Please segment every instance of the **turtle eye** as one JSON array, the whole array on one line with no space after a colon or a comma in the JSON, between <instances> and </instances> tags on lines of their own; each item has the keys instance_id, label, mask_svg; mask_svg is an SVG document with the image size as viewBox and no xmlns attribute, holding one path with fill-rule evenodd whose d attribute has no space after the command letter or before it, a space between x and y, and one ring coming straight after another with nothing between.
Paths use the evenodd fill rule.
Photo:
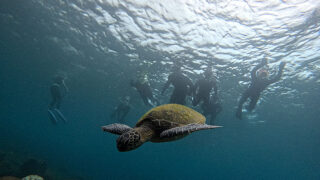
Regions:
<instances>
[{"instance_id":1,"label":"turtle eye","mask_svg":"<svg viewBox=\"0 0 320 180\"><path fill-rule=\"evenodd\" d=\"M140 137L139 133L135 132L134 131L131 135L130 133L130 142L135 143L140 141Z\"/></svg>"},{"instance_id":2,"label":"turtle eye","mask_svg":"<svg viewBox=\"0 0 320 180\"><path fill-rule=\"evenodd\" d=\"M140 141L140 134L136 132L135 132L133 136L134 142L136 142Z\"/></svg>"}]
</instances>

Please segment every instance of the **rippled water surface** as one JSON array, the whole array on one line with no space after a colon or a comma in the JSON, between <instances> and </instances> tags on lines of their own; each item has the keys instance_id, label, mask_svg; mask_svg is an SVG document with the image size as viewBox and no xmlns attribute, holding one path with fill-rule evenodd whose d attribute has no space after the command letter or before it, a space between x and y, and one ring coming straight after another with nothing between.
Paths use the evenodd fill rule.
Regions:
<instances>
[{"instance_id":1,"label":"rippled water surface","mask_svg":"<svg viewBox=\"0 0 320 180\"><path fill-rule=\"evenodd\" d=\"M320 0L312 0L157 0L0 0L0 150L13 151L38 157L46 160L49 164L87 179L320 179L320 140L319 103L320 79ZM159 93L173 67L176 62L181 63L184 72L195 82L207 66L212 66L218 81L219 92L223 105L223 111L218 117L216 123L224 128L196 133L180 141L159 144L147 143L137 150L126 153L118 153L115 144L116 136L102 133L99 126L114 122L109 117L110 112L118 102L118 98L127 95L131 96L134 109L129 113L127 122L131 127L148 108L144 106L138 95L129 85L129 80L135 77L140 72L147 73L156 96L162 104L168 102L171 90L163 96ZM268 59L271 73L276 72L281 61L287 63L281 80L264 91L255 111L251 113L245 113L245 118L241 121L234 117L235 109L240 95L247 87L250 81L250 70L264 58ZM71 90L62 103L62 109L70 123L54 125L49 122L46 109L50 98L48 89L52 78L56 73L63 73L69 78L65 81Z\"/></svg>"}]
</instances>

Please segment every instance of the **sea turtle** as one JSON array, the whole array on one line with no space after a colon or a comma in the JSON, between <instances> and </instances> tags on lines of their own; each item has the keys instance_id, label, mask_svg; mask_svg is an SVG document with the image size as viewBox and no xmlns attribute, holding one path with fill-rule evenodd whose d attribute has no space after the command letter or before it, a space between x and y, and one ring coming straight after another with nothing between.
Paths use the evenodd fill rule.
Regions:
<instances>
[{"instance_id":1,"label":"sea turtle","mask_svg":"<svg viewBox=\"0 0 320 180\"><path fill-rule=\"evenodd\" d=\"M117 147L120 152L128 151L136 149L140 146L145 142L149 141L154 142L166 142L176 140L182 138L191 133L195 131L215 128L222 127L220 126L214 126L205 124L206 118L201 114L192 109L182 105L174 104L166 104L154 108L150 110L144 115L140 119L136 124L134 128L132 128L126 125L117 123L108 125L106 126L102 126L102 130L111 133L116 134L121 136L117 140Z\"/></svg>"}]
</instances>

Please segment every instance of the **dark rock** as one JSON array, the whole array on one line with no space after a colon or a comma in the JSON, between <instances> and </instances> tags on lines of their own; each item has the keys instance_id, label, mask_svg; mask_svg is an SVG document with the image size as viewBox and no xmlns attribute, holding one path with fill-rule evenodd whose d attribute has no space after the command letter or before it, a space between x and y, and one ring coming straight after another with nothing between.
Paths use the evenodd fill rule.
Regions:
<instances>
[{"instance_id":1,"label":"dark rock","mask_svg":"<svg viewBox=\"0 0 320 180\"><path fill-rule=\"evenodd\" d=\"M10 176L3 176L5 177L0 177L0 180L19 180L21 179L16 177Z\"/></svg>"},{"instance_id":2,"label":"dark rock","mask_svg":"<svg viewBox=\"0 0 320 180\"><path fill-rule=\"evenodd\" d=\"M23 163L20 167L20 176L22 177L27 176L31 174L36 174L40 176L45 176L45 175L47 168L47 164L43 161L42 161L35 159L29 159Z\"/></svg>"},{"instance_id":3,"label":"dark rock","mask_svg":"<svg viewBox=\"0 0 320 180\"><path fill-rule=\"evenodd\" d=\"M6 152L0 152L0 177L5 176L15 176L18 174L19 166L21 165L21 161L20 163L19 158L16 157L14 153L10 152L4 153Z\"/></svg>"},{"instance_id":4,"label":"dark rock","mask_svg":"<svg viewBox=\"0 0 320 180\"><path fill-rule=\"evenodd\" d=\"M0 163L5 159L5 155L7 155L3 152L0 152Z\"/></svg>"}]
</instances>

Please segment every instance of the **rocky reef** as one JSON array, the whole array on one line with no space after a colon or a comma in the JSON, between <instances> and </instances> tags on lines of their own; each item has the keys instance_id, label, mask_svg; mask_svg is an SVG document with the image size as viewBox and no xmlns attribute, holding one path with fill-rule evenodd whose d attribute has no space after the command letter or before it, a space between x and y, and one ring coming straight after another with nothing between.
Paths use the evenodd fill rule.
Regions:
<instances>
[{"instance_id":1,"label":"rocky reef","mask_svg":"<svg viewBox=\"0 0 320 180\"><path fill-rule=\"evenodd\" d=\"M37 180L41 180L41 178L45 179L46 180L82 180L82 178L69 175L66 173L60 172L56 170L53 168L49 167L45 161L35 158L22 156L17 154L13 152L4 152L0 151L0 180L26 180L33 179L38 176Z\"/></svg>"},{"instance_id":2,"label":"rocky reef","mask_svg":"<svg viewBox=\"0 0 320 180\"><path fill-rule=\"evenodd\" d=\"M3 176L5 177L0 177L0 180L21 180L21 179L16 177L10 176Z\"/></svg>"},{"instance_id":3,"label":"rocky reef","mask_svg":"<svg viewBox=\"0 0 320 180\"><path fill-rule=\"evenodd\" d=\"M31 174L35 174L39 175L43 177L46 175L47 166L46 162L42 161L33 158L29 158L31 159L26 160L19 168L20 177L24 177L29 175Z\"/></svg>"}]
</instances>

